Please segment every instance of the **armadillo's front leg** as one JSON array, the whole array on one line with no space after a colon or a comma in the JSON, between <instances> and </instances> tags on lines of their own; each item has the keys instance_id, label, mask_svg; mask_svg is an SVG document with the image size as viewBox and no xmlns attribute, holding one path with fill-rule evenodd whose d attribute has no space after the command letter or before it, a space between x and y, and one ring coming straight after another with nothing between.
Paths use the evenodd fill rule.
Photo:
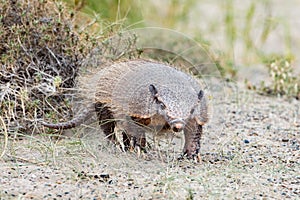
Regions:
<instances>
[{"instance_id":1,"label":"armadillo's front leg","mask_svg":"<svg viewBox=\"0 0 300 200\"><path fill-rule=\"evenodd\" d=\"M133 121L132 120L128 121L124 120L117 123L118 124L117 127L125 132L122 132L125 134L128 139L130 139L130 144L129 149L133 151L133 150L137 150L138 154L142 153L140 152L142 151L140 150L145 151L146 143L145 130L141 126L137 124ZM119 141L121 145L122 147L121 141ZM124 137L123 138L124 140Z\"/></svg>"},{"instance_id":2,"label":"armadillo's front leg","mask_svg":"<svg viewBox=\"0 0 300 200\"><path fill-rule=\"evenodd\" d=\"M146 143L145 130L141 127L138 125L134 123L129 123L128 129L127 129L131 134L131 147L132 149L136 149L138 153L138 156L141 152L141 149L144 153L146 150L145 151L146 145Z\"/></svg>"},{"instance_id":3,"label":"armadillo's front leg","mask_svg":"<svg viewBox=\"0 0 300 200\"><path fill-rule=\"evenodd\" d=\"M200 163L200 141L202 133L202 126L198 124L197 124L196 120L190 120L186 125L184 130L185 142L183 153L185 156L186 154L189 159L197 159Z\"/></svg>"}]
</instances>

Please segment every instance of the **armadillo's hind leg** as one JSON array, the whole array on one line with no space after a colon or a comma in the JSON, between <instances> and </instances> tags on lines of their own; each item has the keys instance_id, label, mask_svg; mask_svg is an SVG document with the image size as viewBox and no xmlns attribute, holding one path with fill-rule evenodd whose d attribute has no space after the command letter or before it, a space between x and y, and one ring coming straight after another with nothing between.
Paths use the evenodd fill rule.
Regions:
<instances>
[{"instance_id":1,"label":"armadillo's hind leg","mask_svg":"<svg viewBox=\"0 0 300 200\"><path fill-rule=\"evenodd\" d=\"M124 130L119 128L120 127L115 127L114 133L117 141L118 143L119 144L120 144L121 151L124 152L126 151L125 145L123 141L123 138Z\"/></svg>"},{"instance_id":2,"label":"armadillo's hind leg","mask_svg":"<svg viewBox=\"0 0 300 200\"><path fill-rule=\"evenodd\" d=\"M118 125L118 122L115 128L114 132L116 139L116 140L120 146L121 150L121 151L126 152L130 147L130 137L126 132L126 130L125 130Z\"/></svg>"},{"instance_id":3,"label":"armadillo's hind leg","mask_svg":"<svg viewBox=\"0 0 300 200\"><path fill-rule=\"evenodd\" d=\"M114 142L116 139L114 132L114 131L116 124L115 120L114 119L113 114L110 109L109 107L102 103L96 103L95 106L95 110L97 114L100 126L107 138Z\"/></svg>"}]
</instances>

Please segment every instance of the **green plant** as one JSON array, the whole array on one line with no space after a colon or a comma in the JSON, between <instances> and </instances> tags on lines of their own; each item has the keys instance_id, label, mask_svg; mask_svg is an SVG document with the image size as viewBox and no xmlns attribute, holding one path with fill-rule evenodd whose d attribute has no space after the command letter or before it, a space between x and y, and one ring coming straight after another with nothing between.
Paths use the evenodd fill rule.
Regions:
<instances>
[{"instance_id":1,"label":"green plant","mask_svg":"<svg viewBox=\"0 0 300 200\"><path fill-rule=\"evenodd\" d=\"M186 200L193 200L194 198L193 190L190 188L188 188L187 190L188 192L188 196L187 194Z\"/></svg>"},{"instance_id":2,"label":"green plant","mask_svg":"<svg viewBox=\"0 0 300 200\"><path fill-rule=\"evenodd\" d=\"M291 96L299 98L300 94L300 79L296 76L294 76L294 72L291 59L286 57L278 57L274 59L273 59L265 64L267 65L272 82L270 86L265 86L265 83L263 82L261 87L264 92L275 95L281 95Z\"/></svg>"},{"instance_id":3,"label":"green plant","mask_svg":"<svg viewBox=\"0 0 300 200\"><path fill-rule=\"evenodd\" d=\"M128 26L132 28L135 27L143 27L143 18L141 10L139 9L140 5L140 1L136 0L129 0L125 1L117 0L79 0L74 2L73 0L62 0L66 2L71 9L75 11L76 18L75 22L76 26L82 27L91 33L95 33L101 36L106 33L113 32L113 33L117 30L121 31L124 27Z\"/></svg>"}]
</instances>

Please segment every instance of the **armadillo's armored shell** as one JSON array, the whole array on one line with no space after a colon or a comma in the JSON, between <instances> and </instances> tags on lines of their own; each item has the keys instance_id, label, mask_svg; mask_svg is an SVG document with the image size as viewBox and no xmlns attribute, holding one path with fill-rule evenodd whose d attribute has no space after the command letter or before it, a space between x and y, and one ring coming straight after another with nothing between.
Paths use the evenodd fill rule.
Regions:
<instances>
[{"instance_id":1,"label":"armadillo's armored shell","mask_svg":"<svg viewBox=\"0 0 300 200\"><path fill-rule=\"evenodd\" d=\"M107 94L110 93L109 99L113 105L119 109L123 109L120 112L133 116L144 118L152 117L156 111L153 107L153 99L149 90L149 86L152 84L156 86L162 97L167 99L164 101L169 101L168 104L170 106L175 118L184 114L188 115L190 114L190 110L197 101L197 95L201 89L201 88L198 82L190 76L169 66L159 63L138 60L121 63L118 63L110 67L109 71L115 73L105 77L108 84L113 80L107 80L108 76L115 81L109 87L109 91L105 91L105 87L97 98L102 100L108 97ZM172 91L172 97L168 97L171 95ZM181 117L187 117L186 115Z\"/></svg>"}]
</instances>

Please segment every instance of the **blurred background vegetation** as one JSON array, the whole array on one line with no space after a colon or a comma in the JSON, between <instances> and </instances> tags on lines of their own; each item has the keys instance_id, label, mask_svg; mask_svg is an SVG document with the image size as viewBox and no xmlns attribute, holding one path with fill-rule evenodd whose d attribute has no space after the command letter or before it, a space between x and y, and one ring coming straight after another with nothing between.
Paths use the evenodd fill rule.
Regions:
<instances>
[{"instance_id":1,"label":"blurred background vegetation","mask_svg":"<svg viewBox=\"0 0 300 200\"><path fill-rule=\"evenodd\" d=\"M298 66L299 62L293 53L300 44L299 32L300 28L300 24L296 21L297 17L297 8L300 6L298 2L294 0L284 4L278 0L247 0L242 2L234 0L227 0L223 1L213 0L167 0L163 1L155 0L143 0L145 1L133 0L124 1L118 0L105 0L101 1L93 0L78 0L74 1L66 0L68 4L82 13L91 20L98 19L97 24L103 24L104 20L118 29L127 29L138 27L157 26L177 30L193 38L198 42L209 46L215 53L216 58L225 71L227 76L231 78L239 74L246 79L250 77L244 77L243 67L262 65L268 70L268 65L279 60L286 60L294 66ZM103 33L103 29L107 28L107 26L98 26L99 33Z\"/></svg>"},{"instance_id":2,"label":"blurred background vegetation","mask_svg":"<svg viewBox=\"0 0 300 200\"><path fill-rule=\"evenodd\" d=\"M297 77L297 71L299 74L299 60L296 59L294 54L300 44L299 32L300 28L300 24L296 21L297 17L297 10L300 6L299 2L294 0L287 2L283 5L281 1L277 0L247 0L242 2L235 0L226 0L222 1L214 0L167 0L163 1L155 0L100 0L64 0L70 7L78 12L78 17L77 26L82 27L98 36L102 36L108 33L113 33L139 27L148 27L150 26L168 28L179 31L194 39L214 52L213 56L216 62L221 67L222 73L226 78L245 80L251 89L256 88L255 84L261 83L262 88L260 88L263 92L270 91L273 86L266 86L265 81L266 79L254 74L264 72L261 76L268 75L270 84L275 85L279 80L289 88L293 87L293 90L269 92L274 93L287 94L291 96L299 96L299 80ZM280 72L278 77L273 76L269 66L273 63L283 62L282 60L290 63L291 77L285 76L285 79L280 78ZM282 72L286 71L282 67Z\"/></svg>"},{"instance_id":3,"label":"blurred background vegetation","mask_svg":"<svg viewBox=\"0 0 300 200\"><path fill-rule=\"evenodd\" d=\"M295 41L291 32L291 28L295 29L293 22L292 10L294 3L292 1L282 6L281 1L273 0L248 0L241 2L234 0L216 1L218 0L167 0L163 1L155 0L125 0L65 0L72 9L80 12L78 26L87 26L87 19L96 33L103 34L108 28L123 29L131 29L137 27L157 26L167 28L178 30L192 37L198 41L206 43L221 51L224 57L231 58L232 61L228 60L228 65L241 61L245 64L263 61L270 54L279 54L293 59L292 49ZM276 44L270 45L270 42L277 43L277 48L272 47Z\"/></svg>"}]
</instances>

